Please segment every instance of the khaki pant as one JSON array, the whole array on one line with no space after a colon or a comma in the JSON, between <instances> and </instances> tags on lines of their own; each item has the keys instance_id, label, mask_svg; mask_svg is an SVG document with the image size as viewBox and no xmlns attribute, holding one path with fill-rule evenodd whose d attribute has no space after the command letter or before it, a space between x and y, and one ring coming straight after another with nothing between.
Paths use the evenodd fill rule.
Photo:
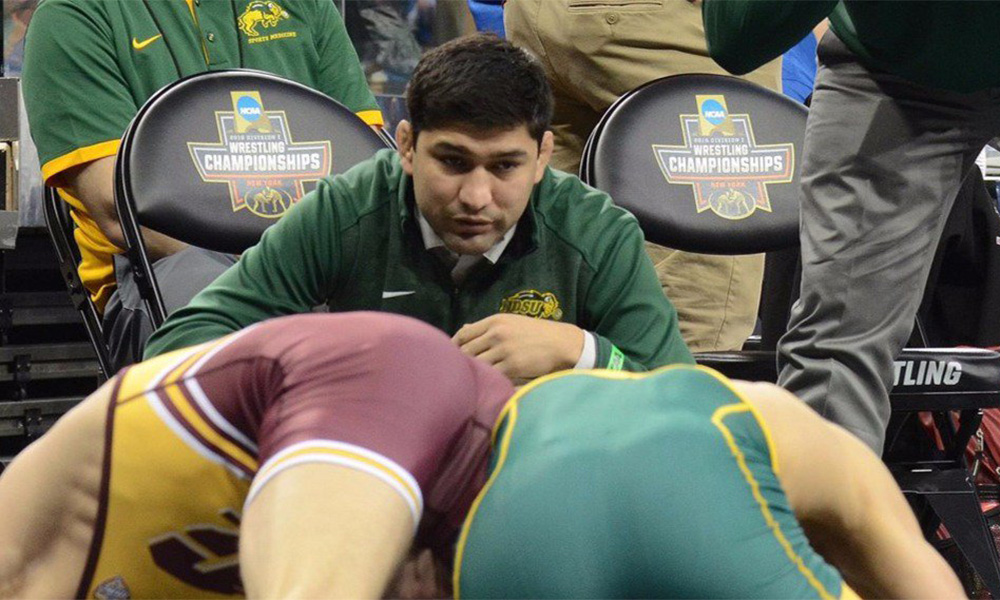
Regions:
<instances>
[{"instance_id":1,"label":"khaki pant","mask_svg":"<svg viewBox=\"0 0 1000 600\"><path fill-rule=\"evenodd\" d=\"M552 127L556 144L552 166L572 172L578 171L584 144L603 112L624 93L656 78L683 73L725 73L708 55L699 6L684 0L508 0L505 6L505 26L508 39L539 56L549 75L556 103ZM652 258L664 290L677 309L683 337L693 351L738 350L754 328L763 274L763 256L715 256L694 254L647 244L647 251ZM775 61L744 77L776 91L780 85L780 61Z\"/></svg>"}]
</instances>

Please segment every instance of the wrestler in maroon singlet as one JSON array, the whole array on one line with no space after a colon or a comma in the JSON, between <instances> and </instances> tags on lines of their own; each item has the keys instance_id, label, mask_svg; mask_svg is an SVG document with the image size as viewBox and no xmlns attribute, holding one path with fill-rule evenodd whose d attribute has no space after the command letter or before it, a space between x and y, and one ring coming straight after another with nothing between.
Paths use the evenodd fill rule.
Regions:
<instances>
[{"instance_id":1,"label":"wrestler in maroon singlet","mask_svg":"<svg viewBox=\"0 0 1000 600\"><path fill-rule=\"evenodd\" d=\"M424 497L424 513L418 541L431 545L448 540L457 531L475 495L484 483L492 425L513 390L508 380L485 363L463 355L446 335L417 320L384 313L359 312L355 313L292 316L264 322L221 341L175 381L192 397L191 387L198 387L230 429L200 408L201 416L220 434L256 457L263 470L271 458L292 446L320 439L357 446L392 460L412 475ZM251 479L255 474L214 447L180 416L168 395L160 393L160 400L194 438ZM316 331L329 332L319 339Z\"/></svg>"}]
</instances>

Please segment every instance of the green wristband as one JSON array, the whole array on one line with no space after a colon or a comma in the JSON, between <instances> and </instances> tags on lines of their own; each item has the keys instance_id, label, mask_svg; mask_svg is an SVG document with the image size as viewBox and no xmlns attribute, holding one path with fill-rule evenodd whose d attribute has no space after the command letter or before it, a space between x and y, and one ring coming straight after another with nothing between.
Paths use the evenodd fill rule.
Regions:
<instances>
[{"instance_id":1,"label":"green wristband","mask_svg":"<svg viewBox=\"0 0 1000 600\"><path fill-rule=\"evenodd\" d=\"M615 346L612 345L609 359L606 368L610 370L622 370L625 360L624 354Z\"/></svg>"}]
</instances>

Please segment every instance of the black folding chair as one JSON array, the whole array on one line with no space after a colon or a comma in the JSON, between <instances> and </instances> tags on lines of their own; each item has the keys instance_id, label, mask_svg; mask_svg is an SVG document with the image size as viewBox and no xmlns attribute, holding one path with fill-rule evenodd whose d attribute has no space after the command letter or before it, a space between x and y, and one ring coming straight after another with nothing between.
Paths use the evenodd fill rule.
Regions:
<instances>
[{"instance_id":1,"label":"black folding chair","mask_svg":"<svg viewBox=\"0 0 1000 600\"><path fill-rule=\"evenodd\" d=\"M798 174L807 112L803 106L766 89L735 78L710 75L681 75L653 81L622 96L605 114L585 146L580 177L611 195L615 202L634 213L649 241L679 250L715 254L748 254L773 251L798 252L799 190ZM893 415L933 410L943 430L945 450L918 456L887 447L885 458L905 494L922 498L933 510L921 520L928 536L943 521L963 553L996 596L1000 591L1000 566L995 545L981 513L974 486L963 461L962 451L981 421L981 409L1000 406L1000 355L986 350L905 349L896 362L902 378L890 396ZM739 379L776 381L776 361L773 345L769 350L697 354L696 360ZM775 302L787 307L792 286L786 281L770 282L784 286L784 298L765 287L761 304ZM959 426L953 426L950 411L960 411ZM888 439L895 439L897 431L890 429ZM894 419L894 428L906 419Z\"/></svg>"},{"instance_id":2,"label":"black folding chair","mask_svg":"<svg viewBox=\"0 0 1000 600\"><path fill-rule=\"evenodd\" d=\"M268 73L247 70L209 71L174 82L154 94L139 111L124 134L116 162L115 199L137 285L156 328L167 315L139 227L146 227L191 245L220 252L240 253L256 243L266 228L275 222L323 177L343 172L388 146L386 141L342 104L304 85Z\"/></svg>"},{"instance_id":3,"label":"black folding chair","mask_svg":"<svg viewBox=\"0 0 1000 600\"><path fill-rule=\"evenodd\" d=\"M57 259L73 305L81 315L88 337L95 351L102 377L107 380L112 374L110 356L103 332L101 316L79 276L78 269L81 257L73 235L75 225L70 214L69 207L58 195L55 188L46 187L44 197L44 212L46 225L54 246Z\"/></svg>"}]
</instances>

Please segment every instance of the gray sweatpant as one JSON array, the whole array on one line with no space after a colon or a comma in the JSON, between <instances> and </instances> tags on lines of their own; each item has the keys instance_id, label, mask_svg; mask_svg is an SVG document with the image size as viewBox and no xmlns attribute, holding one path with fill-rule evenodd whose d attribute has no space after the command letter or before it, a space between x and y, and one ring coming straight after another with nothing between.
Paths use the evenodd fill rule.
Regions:
<instances>
[{"instance_id":1,"label":"gray sweatpant","mask_svg":"<svg viewBox=\"0 0 1000 600\"><path fill-rule=\"evenodd\" d=\"M130 263L124 255L114 255L117 288L110 298L105 309L103 323L104 334L110 350L112 367L114 371L141 360L145 343L153 331L152 322L134 279ZM235 256L193 247L189 247L173 255L165 257L153 263L153 270L168 314L186 305L195 295L236 262Z\"/></svg>"},{"instance_id":2,"label":"gray sweatpant","mask_svg":"<svg viewBox=\"0 0 1000 600\"><path fill-rule=\"evenodd\" d=\"M823 416L853 432L879 454L882 450L890 410L888 396L893 376L893 361L910 335L939 237L961 184L985 142L1000 132L1000 88L967 94L932 89L862 66L852 52L831 31L821 41L818 51L820 65L807 127L802 170L803 191L800 227L803 266L801 296L792 309L788 330L778 346L779 384L798 395Z\"/></svg>"}]
</instances>

